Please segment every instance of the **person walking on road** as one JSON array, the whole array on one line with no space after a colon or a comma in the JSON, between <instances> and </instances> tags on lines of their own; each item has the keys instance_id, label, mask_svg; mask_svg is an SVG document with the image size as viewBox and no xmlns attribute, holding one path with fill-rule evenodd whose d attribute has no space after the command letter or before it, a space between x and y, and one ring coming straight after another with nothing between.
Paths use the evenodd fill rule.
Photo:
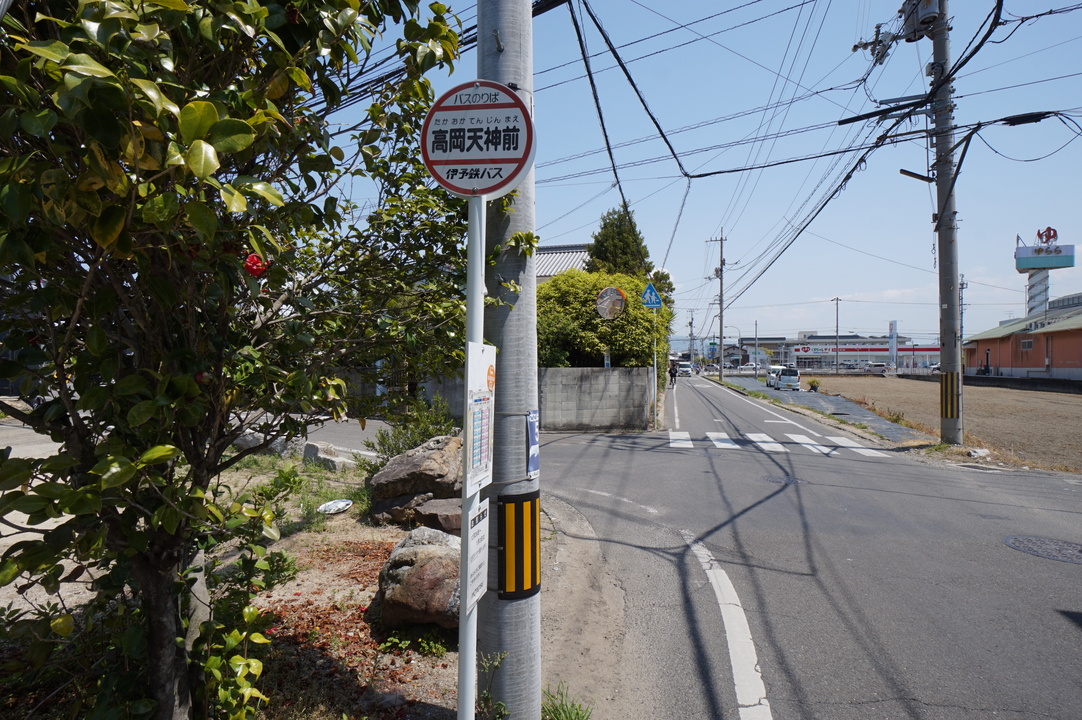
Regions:
<instances>
[{"instance_id":1,"label":"person walking on road","mask_svg":"<svg viewBox=\"0 0 1082 720\"><path fill-rule=\"evenodd\" d=\"M676 365L671 363L669 369L670 383L670 387L675 387L675 384L678 372Z\"/></svg>"}]
</instances>

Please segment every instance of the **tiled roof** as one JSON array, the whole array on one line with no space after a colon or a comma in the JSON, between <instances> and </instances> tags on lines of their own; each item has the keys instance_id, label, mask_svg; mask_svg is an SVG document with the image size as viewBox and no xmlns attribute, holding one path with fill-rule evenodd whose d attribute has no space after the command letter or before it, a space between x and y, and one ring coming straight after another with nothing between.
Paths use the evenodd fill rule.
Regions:
<instances>
[{"instance_id":1,"label":"tiled roof","mask_svg":"<svg viewBox=\"0 0 1082 720\"><path fill-rule=\"evenodd\" d=\"M994 328L964 338L965 343L981 340L1000 338L1015 334L1037 334L1082 329L1082 306L1061 300L1050 303L1048 310L1043 310L1023 318L1007 321Z\"/></svg>"},{"instance_id":2,"label":"tiled roof","mask_svg":"<svg viewBox=\"0 0 1082 720\"><path fill-rule=\"evenodd\" d=\"M575 269L584 270L589 256L585 244L576 244L574 245L560 245L543 247L538 247L536 251L536 275L538 279L547 279L569 269Z\"/></svg>"}]
</instances>

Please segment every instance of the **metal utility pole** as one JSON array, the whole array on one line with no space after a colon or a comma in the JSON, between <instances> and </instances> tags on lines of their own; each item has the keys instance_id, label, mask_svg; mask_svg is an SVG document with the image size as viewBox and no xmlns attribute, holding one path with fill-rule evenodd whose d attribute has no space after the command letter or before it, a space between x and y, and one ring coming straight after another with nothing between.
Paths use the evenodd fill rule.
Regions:
<instances>
[{"instance_id":1,"label":"metal utility pole","mask_svg":"<svg viewBox=\"0 0 1082 720\"><path fill-rule=\"evenodd\" d=\"M933 60L931 71L931 85L939 87L932 102L935 123L931 141L935 149L935 168L938 213L934 219L938 233L941 363L940 392L941 440L951 444L963 444L963 424L960 290L958 284L958 251L956 241L956 211L953 191L954 159L954 136L952 90L951 82L940 83L949 69L950 44L947 0L939 0L939 14L932 26Z\"/></svg>"},{"instance_id":2,"label":"metal utility pole","mask_svg":"<svg viewBox=\"0 0 1082 720\"><path fill-rule=\"evenodd\" d=\"M839 355L840 334L839 331L839 306L840 298L836 297L831 300L835 302L836 308L835 340L835 375L840 374Z\"/></svg>"},{"instance_id":3,"label":"metal utility pole","mask_svg":"<svg viewBox=\"0 0 1082 720\"><path fill-rule=\"evenodd\" d=\"M968 286L968 284L964 279L964 274L960 274L958 287L959 289L959 332L960 337L964 338L964 314L965 310L964 297L964 292Z\"/></svg>"},{"instance_id":4,"label":"metal utility pole","mask_svg":"<svg viewBox=\"0 0 1082 720\"><path fill-rule=\"evenodd\" d=\"M532 169L519 186L512 202L513 213L503 213L495 202L487 210L486 255L491 255L496 245L503 247L494 264L486 269L487 296L500 302L485 309L485 338L497 348L492 478L488 496L494 509L490 514L490 563L489 589L478 604L478 661L493 660L506 653L501 663L477 682L490 688L494 700L505 704L510 717L528 720L541 717L540 571L539 558L540 483L536 473L530 473L531 423L538 406L535 258L508 245L513 234L535 231L534 176ZM531 3L527 0L477 0L478 78L507 85L533 110L533 59Z\"/></svg>"},{"instance_id":5,"label":"metal utility pole","mask_svg":"<svg viewBox=\"0 0 1082 720\"><path fill-rule=\"evenodd\" d=\"M758 340L757 319L755 322L755 378L758 379L759 373L759 344Z\"/></svg>"},{"instance_id":6,"label":"metal utility pole","mask_svg":"<svg viewBox=\"0 0 1082 720\"><path fill-rule=\"evenodd\" d=\"M694 316L693 311L689 311L689 362L694 364Z\"/></svg>"},{"instance_id":7,"label":"metal utility pole","mask_svg":"<svg viewBox=\"0 0 1082 720\"><path fill-rule=\"evenodd\" d=\"M724 233L722 228L721 233L717 239L711 239L707 242L719 242L719 266L716 271L715 274L719 282L719 294L718 298L719 310L719 377L724 378L724 335L723 331L724 327L724 271L726 263L724 256Z\"/></svg>"},{"instance_id":8,"label":"metal utility pole","mask_svg":"<svg viewBox=\"0 0 1082 720\"><path fill-rule=\"evenodd\" d=\"M934 170L937 189L937 211L933 216L938 243L940 322L940 408L942 441L959 445L963 442L962 353L961 303L959 296L956 211L953 190L955 182L953 104L953 87L947 76L950 69L949 22L948 1L903 0L902 14L905 20L901 37L913 42L927 35L933 40L933 61L929 67L930 84L934 91L930 109L934 118L934 128L931 133L930 144L935 150ZM900 111L911 112L924 103L923 96L896 99L907 104L841 120L840 125L876 117L889 117L888 113ZM877 31L875 43L878 63L881 38ZM914 173L902 171L906 175L925 180L929 179Z\"/></svg>"}]
</instances>

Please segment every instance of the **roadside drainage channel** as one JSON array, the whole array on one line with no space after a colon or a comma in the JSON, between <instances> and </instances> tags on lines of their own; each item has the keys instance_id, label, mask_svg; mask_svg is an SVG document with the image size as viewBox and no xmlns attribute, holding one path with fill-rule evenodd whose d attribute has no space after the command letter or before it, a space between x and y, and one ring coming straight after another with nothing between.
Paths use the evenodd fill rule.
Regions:
<instances>
[{"instance_id":1,"label":"roadside drainage channel","mask_svg":"<svg viewBox=\"0 0 1082 720\"><path fill-rule=\"evenodd\" d=\"M1056 539L1037 536L1009 536L1002 541L1009 547L1028 554L1047 559L1082 565L1082 544Z\"/></svg>"},{"instance_id":2,"label":"roadside drainage channel","mask_svg":"<svg viewBox=\"0 0 1082 720\"><path fill-rule=\"evenodd\" d=\"M893 423L863 407L841 396L828 395L806 391L783 391L766 388L764 384L750 377L726 376L725 381L747 390L762 393L784 404L807 408L843 420L848 423L864 425L871 431L892 442L904 442L916 440L935 442L935 439L918 431Z\"/></svg>"}]
</instances>

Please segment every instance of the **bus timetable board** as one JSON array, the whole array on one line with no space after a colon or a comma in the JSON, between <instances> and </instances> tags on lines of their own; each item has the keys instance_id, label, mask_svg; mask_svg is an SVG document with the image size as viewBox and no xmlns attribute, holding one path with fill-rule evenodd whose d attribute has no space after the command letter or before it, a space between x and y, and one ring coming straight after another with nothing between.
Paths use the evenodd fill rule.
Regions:
<instances>
[{"instance_id":1,"label":"bus timetable board","mask_svg":"<svg viewBox=\"0 0 1082 720\"><path fill-rule=\"evenodd\" d=\"M495 348L481 343L467 343L467 404L464 417L465 445L467 450L465 474L466 494L472 496L492 481L492 428L494 416L495 360L496 353Z\"/></svg>"}]
</instances>

